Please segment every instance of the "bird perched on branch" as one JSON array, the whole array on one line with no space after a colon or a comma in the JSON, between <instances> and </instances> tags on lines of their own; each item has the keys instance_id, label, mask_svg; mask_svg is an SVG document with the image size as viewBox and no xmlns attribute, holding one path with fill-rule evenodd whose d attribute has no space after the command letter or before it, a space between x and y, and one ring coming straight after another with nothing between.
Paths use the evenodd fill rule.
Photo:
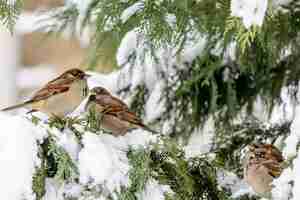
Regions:
<instances>
[{"instance_id":1,"label":"bird perched on branch","mask_svg":"<svg viewBox=\"0 0 300 200\"><path fill-rule=\"evenodd\" d=\"M2 109L1 111L8 111L23 107L27 107L32 110L29 112L39 111L43 112L49 115L53 115L62 117L71 112L76 108L87 95L88 91L87 78L90 77L86 73L79 69L75 68L66 71L58 77L53 80L49 82L41 89L35 93L31 99L22 103Z\"/></svg>"},{"instance_id":2,"label":"bird perched on branch","mask_svg":"<svg viewBox=\"0 0 300 200\"><path fill-rule=\"evenodd\" d=\"M96 113L101 115L100 123L102 128L106 130L111 132L115 136L125 135L127 131L137 128L141 128L154 133L158 133L151 129L144 124L140 118L136 116L136 114L130 111L128 107L123 101L116 97L112 96L110 92L106 89L102 87L95 87L90 91L90 95L85 108L86 111L91 111L93 108Z\"/></svg>"},{"instance_id":3,"label":"bird perched on branch","mask_svg":"<svg viewBox=\"0 0 300 200\"><path fill-rule=\"evenodd\" d=\"M280 151L274 146L270 144L253 144L249 146L249 150L246 155L244 166L244 178L246 181L253 189L258 195L265 197L270 197L272 188L271 184L274 178L279 177L283 170L284 159Z\"/></svg>"}]
</instances>

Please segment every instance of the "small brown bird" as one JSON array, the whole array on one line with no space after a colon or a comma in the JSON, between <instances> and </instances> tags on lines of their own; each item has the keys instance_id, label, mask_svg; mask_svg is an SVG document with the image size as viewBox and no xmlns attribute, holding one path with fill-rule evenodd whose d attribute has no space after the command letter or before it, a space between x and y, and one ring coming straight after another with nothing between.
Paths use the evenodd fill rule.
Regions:
<instances>
[{"instance_id":1,"label":"small brown bird","mask_svg":"<svg viewBox=\"0 0 300 200\"><path fill-rule=\"evenodd\" d=\"M129 110L128 106L121 100L116 97L112 96L109 91L102 87L95 87L90 91L90 95L85 108L86 111L91 111L91 109L95 109L96 113L101 113L101 126L106 130L112 132L113 136L125 135L127 131L137 128L141 128L154 133L158 133L151 129L142 123L142 120Z\"/></svg>"},{"instance_id":2,"label":"small brown bird","mask_svg":"<svg viewBox=\"0 0 300 200\"><path fill-rule=\"evenodd\" d=\"M61 116L62 117L71 112L76 108L87 95L88 92L87 79L90 75L85 74L82 70L75 68L66 71L58 77L53 80L49 82L41 89L35 93L33 97L29 100L23 103L8 107L1 110L2 111L8 111L23 107L28 107L32 110L29 112L39 111L43 112L49 115Z\"/></svg>"},{"instance_id":3,"label":"small brown bird","mask_svg":"<svg viewBox=\"0 0 300 200\"><path fill-rule=\"evenodd\" d=\"M253 144L249 146L249 151L247 152L244 164L244 178L246 181L253 189L258 195L265 197L270 197L272 188L271 184L274 178L279 177L283 170L284 159L280 151L274 146L270 144Z\"/></svg>"}]
</instances>

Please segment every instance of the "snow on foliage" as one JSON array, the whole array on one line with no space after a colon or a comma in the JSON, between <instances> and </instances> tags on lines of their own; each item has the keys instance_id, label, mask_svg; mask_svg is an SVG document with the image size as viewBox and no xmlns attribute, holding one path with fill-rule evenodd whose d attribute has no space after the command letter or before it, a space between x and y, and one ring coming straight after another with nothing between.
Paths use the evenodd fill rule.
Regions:
<instances>
[{"instance_id":1,"label":"snow on foliage","mask_svg":"<svg viewBox=\"0 0 300 200\"><path fill-rule=\"evenodd\" d=\"M122 23L124 23L132 16L142 9L143 9L144 3L143 1L139 1L135 3L131 6L124 10L121 16Z\"/></svg>"},{"instance_id":2,"label":"snow on foliage","mask_svg":"<svg viewBox=\"0 0 300 200\"><path fill-rule=\"evenodd\" d=\"M228 188L232 193L232 198L237 198L243 195L248 194L254 194L254 193L249 186L245 181L237 177L234 173L225 171L219 171L218 174L218 184L223 187Z\"/></svg>"},{"instance_id":3,"label":"snow on foliage","mask_svg":"<svg viewBox=\"0 0 300 200\"><path fill-rule=\"evenodd\" d=\"M0 138L0 189L0 195L2 199L16 200L25 199L35 199L35 196L32 191L32 176L35 171L35 167L39 165L40 161L37 155L38 151L38 142L42 139L45 134L45 131L41 130L33 125L30 121L24 118L18 116L14 117L9 116L1 114L0 117L0 125L1 129Z\"/></svg>"},{"instance_id":4,"label":"snow on foliage","mask_svg":"<svg viewBox=\"0 0 300 200\"><path fill-rule=\"evenodd\" d=\"M164 193L169 192L167 193L172 193L172 191L169 186L164 186L160 185L157 181L153 180L150 180L146 186L146 187L143 193L138 195L137 194L138 199L147 200L154 200L152 199L159 200L164 200L165 198Z\"/></svg>"},{"instance_id":5,"label":"snow on foliage","mask_svg":"<svg viewBox=\"0 0 300 200\"><path fill-rule=\"evenodd\" d=\"M300 198L300 189L299 191L300 185L300 149L298 152L298 155L296 159L294 160L293 165L293 176L294 184L292 192L293 196L292 200L296 200Z\"/></svg>"},{"instance_id":6,"label":"snow on foliage","mask_svg":"<svg viewBox=\"0 0 300 200\"><path fill-rule=\"evenodd\" d=\"M292 186L291 183L294 178L293 175L293 171L290 169L292 168L287 168L282 172L281 176L273 181L273 185L274 187L272 191L272 196L274 200L286 200L290 199L291 195Z\"/></svg>"},{"instance_id":7,"label":"snow on foliage","mask_svg":"<svg viewBox=\"0 0 300 200\"><path fill-rule=\"evenodd\" d=\"M250 28L251 25L255 25L262 26L268 4L268 0L250 0L252 1L244 0L232 0L231 3L231 14L232 16L241 17L244 24L246 28Z\"/></svg>"},{"instance_id":8,"label":"snow on foliage","mask_svg":"<svg viewBox=\"0 0 300 200\"><path fill-rule=\"evenodd\" d=\"M85 192L85 187L92 189L102 185L101 190L106 194L120 191L121 186L127 186L130 184L128 174L131 167L128 160L126 153L130 148L146 147L150 142L155 142L158 138L145 131L138 129L128 133L123 137L116 137L106 134L97 135L90 132L84 132L82 139L82 146L79 145L75 137L70 129L66 129L62 131L56 128L51 128L47 125L43 123L37 127L26 119L21 117L11 117L4 115L0 117L0 123L2 128L0 144L1 163L0 168L1 177L5 177L0 184L4 189L0 191L0 195L13 200L21 197L25 197L29 199L34 199L31 189L31 178L39 160L37 156L37 142L45 136L47 131L51 132L57 139L57 144L66 150L74 162L78 165L79 173L79 184L72 183L60 185L58 181L52 178L47 178L45 200L63 199L65 196L77 198L83 198ZM274 181L274 187L273 191L274 199L283 200L288 199L288 195L292 192L295 199L299 198L297 187L292 187L291 182L294 181L295 186L299 184L299 157L293 162L294 166L286 169L280 177ZM190 143L185 149L188 157L194 156L203 153L208 152L211 146L211 140L214 130L212 121L209 120L203 130L198 130L191 138ZM118 71L108 75L94 73L89 82L90 87L94 87L100 85L109 88L117 95L119 90L125 86L129 86L132 80L121 81L125 71L129 72L128 65ZM229 172L219 172L218 177L218 183L223 187L231 189L233 199L251 192L248 186L234 174ZM146 103L146 119L150 121L159 116L164 107L159 99L162 93L162 79L150 87L150 96ZM167 186L160 185L154 180L150 180L146 186L145 191L137 195L141 199L164 199L164 192L171 192ZM296 144L299 139L298 124L299 115L297 111L296 119L292 125L291 135L285 141L286 145L284 149L284 153L285 157L297 156ZM12 171L19 174L13 180L10 175ZM85 131L79 127L76 127L79 131ZM154 73L155 79L160 77ZM273 113L274 116L279 113Z\"/></svg>"},{"instance_id":9,"label":"snow on foliage","mask_svg":"<svg viewBox=\"0 0 300 200\"><path fill-rule=\"evenodd\" d=\"M109 142L115 139L114 136L108 135L103 136L107 138L100 137L94 134L90 133L86 133L83 137L83 142L84 148L80 151L79 156L79 161L80 181L82 184L86 184L90 183L92 185L104 184L106 181L107 188L113 192L119 184L126 185L128 181L126 175L129 168L125 150L126 148L126 144L121 142L117 143L119 147L119 154L115 148ZM109 139L106 142L102 139ZM118 180L114 180L115 177ZM123 160L123 162L119 161Z\"/></svg>"}]
</instances>

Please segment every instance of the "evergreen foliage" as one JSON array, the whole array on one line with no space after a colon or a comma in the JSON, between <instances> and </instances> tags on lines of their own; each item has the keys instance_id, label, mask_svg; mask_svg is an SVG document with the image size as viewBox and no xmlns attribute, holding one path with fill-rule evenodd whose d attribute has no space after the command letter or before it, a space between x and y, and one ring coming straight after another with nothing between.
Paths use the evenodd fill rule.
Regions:
<instances>
[{"instance_id":1,"label":"evergreen foliage","mask_svg":"<svg viewBox=\"0 0 300 200\"><path fill-rule=\"evenodd\" d=\"M160 184L165 185L169 185L171 190L165 193L166 199L184 199L188 200L193 199L204 199L225 200L229 199L229 194L218 187L216 173L217 168L214 167L213 160L206 156L200 157L196 157L187 159L181 146L178 146L176 142L167 137L162 137L156 142L144 148L130 149L127 154L131 168L129 172L130 185L127 187L123 186L120 192L116 192L118 199L131 200L136 200L138 194L142 193L145 189L146 183L151 180L155 180ZM45 179L48 177L53 177L61 182L77 182L78 173L76 165L65 150L61 146L56 143L54 135L48 130L48 136L40 146L40 154L41 164L36 170L33 180L33 191L35 192L37 199L41 199L45 193ZM59 120L55 117L56 123L59 127L63 126L64 120ZM100 192L95 191L89 195L96 195ZM83 125L77 121L73 124ZM89 191L93 192L92 187Z\"/></svg>"},{"instance_id":2,"label":"evergreen foliage","mask_svg":"<svg viewBox=\"0 0 300 200\"><path fill-rule=\"evenodd\" d=\"M132 167L129 173L130 183L129 187L124 187L120 193L118 193L118 199L127 200L136 200L138 194L144 191L146 183L151 179L158 181L162 185L170 186L171 192L165 192L165 199L192 200L207 200L211 199L218 200L225 200L229 199L229 194L217 186L216 168L213 166L208 157L196 157L187 159L182 148L169 138L162 138L160 142L152 144L147 148L133 149L128 152L128 157Z\"/></svg>"},{"instance_id":3,"label":"evergreen foliage","mask_svg":"<svg viewBox=\"0 0 300 200\"><path fill-rule=\"evenodd\" d=\"M230 130L225 130L224 128L220 128L216 130L216 135L214 138L214 146L211 151L216 153L215 161L218 166L229 171L233 172L241 177L242 177L243 167L242 165L243 159L242 153L249 144L256 143L269 143L273 144L277 142L281 143L290 133L290 122L286 122L281 124L276 124L269 126L267 126L258 120L256 119L246 121L241 124L237 124L227 128Z\"/></svg>"},{"instance_id":4,"label":"evergreen foliage","mask_svg":"<svg viewBox=\"0 0 300 200\"><path fill-rule=\"evenodd\" d=\"M294 102L298 102L297 95L300 75L299 58L299 23L300 19L299 4L294 0L276 8L270 0L262 26L252 25L247 29L244 25L242 19L231 15L230 0L162 0L158 1L148 0L141 1L137 0L120 1L116 0L92 0L86 12L76 12L76 5L64 7L63 12L56 12L55 18L61 20L53 30L60 32L70 27L75 28L79 25L73 22L79 19L81 31L88 27L92 29L93 36L90 45L89 66L92 70L102 55L99 50L109 40L114 42L110 45L115 54L125 34L133 30L143 39L137 41L137 45L125 63L118 63L121 69L129 65L131 70L144 64L149 54L159 67L158 76L165 84L161 101L165 101L165 110L161 116L154 121L158 127L163 127L166 121L172 122L170 137L182 142L187 142L191 134L203 126L212 115L216 126L214 137L214 143L212 148L205 157L186 159L181 148L177 147L173 142L164 140L163 144L153 144L152 148L146 149L132 150L127 153L133 167L130 173L131 185L118 193L120 199L136 199L136 194L142 192L148 179L154 179L165 185L169 185L174 193L165 195L167 199L226 199L230 199L230 191L220 191L216 185L216 170L221 169L232 171L241 177L242 171L242 154L248 144L255 142L281 143L290 133L291 121L284 122L267 127L264 123L252 116L254 104L260 98L271 116L274 106L282 104L282 89L286 87L290 99ZM131 97L131 103L130 108L140 116L144 116L146 111L144 106L151 93L143 81L140 85L134 87L127 85L118 91L121 96ZM199 43L200 38L206 38L203 47L194 52L196 58L185 60L184 53L195 44ZM239 199L258 199L246 195ZM130 14L132 8L137 10ZM169 55L169 60L164 58Z\"/></svg>"},{"instance_id":5,"label":"evergreen foliage","mask_svg":"<svg viewBox=\"0 0 300 200\"><path fill-rule=\"evenodd\" d=\"M300 17L299 4L294 0L278 9L269 6L262 26L253 25L249 28L245 27L241 19L231 15L230 0L141 0L92 0L86 12L82 13L72 4L56 10L50 16L58 21L46 29L55 34L71 29L75 33L78 29L78 20L81 32L89 26L93 33L88 60L91 70L102 56L100 49L111 40L109 44L115 53L125 34L134 29L143 39L136 48L143 46L140 54L135 50L125 63L119 63L120 67L130 65L131 69L145 62L145 58L150 55L162 69L158 71L159 77L165 84L161 101L165 100L165 112L154 122L162 127L166 121L173 121L172 132L145 148L131 149L127 153L131 168L129 172L130 183L128 187L123 186L121 191L108 195L111 199L115 195L122 200L136 200L138 195L144 191L147 183L152 180L170 187L170 192L165 193L166 199L185 200L228 200L232 198L229 191L218 186L217 171L221 169L230 171L242 176L242 154L248 144L255 142L281 143L290 133L290 121L268 127L263 123L251 116L255 102L259 97L272 114L275 105L281 104L282 89L286 88L292 101L298 102L297 96L300 74L300 56L299 45ZM78 175L77 166L65 150L57 144L55 136L50 132L41 147L42 163L37 169L33 181L33 190L39 200L45 193L45 177L54 177L62 181L76 182ZM190 135L203 126L211 115L215 120L216 128L212 148L207 154L187 159L183 147L178 145L178 141L187 142ZM102 133L98 120L102 117L91 111L84 120L68 118L64 119L55 117L48 122L50 127L60 129L69 128L77 137L80 144L82 133L72 125L81 125L85 130L98 134ZM132 96L130 108L140 116L145 116L145 104L151 93L144 82L136 87L127 86L117 91L123 96ZM14 23L21 1L17 1L13 8L0 7L0 16L10 28ZM183 54L193 44L197 44L202 36L207 40L193 59L185 60ZM134 14L123 15L133 6L138 9ZM169 62L162 59L168 52L173 60ZM239 200L259 199L245 195ZM246 109L247 117L240 116ZM33 118L33 122L38 124L40 120ZM240 121L236 122L237 117L242 117ZM175 70L171 75L168 70ZM6 10L12 11L9 15ZM9 6L5 1L3 5Z\"/></svg>"},{"instance_id":6,"label":"evergreen foliage","mask_svg":"<svg viewBox=\"0 0 300 200\"><path fill-rule=\"evenodd\" d=\"M214 115L217 121L230 123L245 107L250 115L257 97L261 97L265 105L269 107L270 114L274 106L282 102L281 96L282 88L287 87L291 98L295 100L298 87L300 71L299 63L299 6L295 0L275 10L271 4L268 9L262 27L253 25L248 29L244 26L240 18L231 16L230 0L191 1L187 0L174 1L166 0L157 1L147 0L143 1L133 0L124 1L98 0L93 0L85 13L76 12L76 6L65 7L62 12L56 12L54 17L60 20L52 30L60 32L69 27L75 28L74 22L81 14L81 31L88 26L93 28L93 38L90 49L91 53L89 59L91 66L95 65L100 57L99 50L108 38L114 42L110 45L116 52L122 39L127 32L133 30L144 36L143 49L145 55L149 52L158 63L164 67L158 51L166 47L177 50L171 55L180 59L185 48L189 48L188 44L199 42L199 35L207 40L202 51L195 54L200 55L191 62L175 63L176 73L171 81L166 82L165 95L168 102L175 102L175 105L167 104L168 109L161 119L170 119L174 112L179 112L175 117L178 129L173 131L174 136L180 135L186 139L195 129L203 125L210 115ZM137 94L133 101L132 108L137 108L134 102L147 98L148 94L137 87L137 91L129 91ZM134 55L129 57L128 63L132 64L137 59L145 59ZM131 15L123 16L133 7L137 8L136 12ZM228 57L228 51L233 51L234 55ZM164 74L165 79L168 79L168 74Z\"/></svg>"},{"instance_id":7,"label":"evergreen foliage","mask_svg":"<svg viewBox=\"0 0 300 200\"><path fill-rule=\"evenodd\" d=\"M7 0L1 0L0 3L0 17L1 23L5 25L11 32L12 34L14 26L18 16L20 14L23 3L23 0L17 0L13 2L15 3L10 3L13 1Z\"/></svg>"},{"instance_id":8,"label":"evergreen foliage","mask_svg":"<svg viewBox=\"0 0 300 200\"><path fill-rule=\"evenodd\" d=\"M219 187L217 179L217 170L222 169L232 171L241 176L242 168L241 154L246 145L255 141L260 141L271 140L274 142L279 138L286 137L289 132L290 123L268 127L261 125L259 121L252 122L231 126L232 135L227 135L223 134L224 130L222 129L216 131L215 145L209 153L201 156L186 158L183 147L177 144L175 140L165 136L160 137L157 141L146 147L132 148L126 153L131 167L129 171L129 177L130 183L128 187L122 186L121 191L116 192L117 199L130 200L137 200L138 195L144 192L147 183L152 180L156 180L159 184L169 186L171 190L165 192L165 199L194 200L227 200L232 199L228 190L224 188ZM33 191L36 193L37 199L41 199L45 193L45 177L53 177L62 182L77 182L78 173L76 163L74 163L65 150L55 142L55 136L49 131L49 135L40 146L40 157L42 161L33 178ZM66 125L66 120L55 117L54 119L49 120L52 128L62 127ZM89 126L84 120L73 119L69 119L74 125ZM100 192L89 188L90 194L85 195L100 196ZM238 198L240 200L258 199L255 197L250 197L246 195ZM100 133L101 127L97 130L93 128L95 135ZM113 199L114 193L107 197ZM73 134L78 134L73 128ZM90 116L86 116L90 121Z\"/></svg>"}]
</instances>

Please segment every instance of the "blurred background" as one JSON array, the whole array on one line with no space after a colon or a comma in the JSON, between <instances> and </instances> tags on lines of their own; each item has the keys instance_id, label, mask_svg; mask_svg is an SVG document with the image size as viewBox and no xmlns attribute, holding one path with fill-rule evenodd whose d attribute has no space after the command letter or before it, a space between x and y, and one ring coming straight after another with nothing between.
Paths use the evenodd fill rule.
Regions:
<instances>
[{"instance_id":1,"label":"blurred background","mask_svg":"<svg viewBox=\"0 0 300 200\"><path fill-rule=\"evenodd\" d=\"M34 22L30 16L37 11L42 10L46 10L64 5L64 0L26 0L23 11L17 22L13 36L5 27L0 27L0 39L1 43L0 50L3 56L0 62L1 66L0 81L2 92L0 99L0 108L2 108L19 102L31 96L33 92L42 86L47 82L62 72L70 68L79 67L83 69L87 68L84 63L84 61L88 53L87 44L83 42L78 38L71 36L50 36L46 33L41 31L32 31ZM103 49L106 58L99 62L94 70L100 72L106 73L111 71L114 66L114 52L109 51L109 46L108 49Z\"/></svg>"}]
</instances>

